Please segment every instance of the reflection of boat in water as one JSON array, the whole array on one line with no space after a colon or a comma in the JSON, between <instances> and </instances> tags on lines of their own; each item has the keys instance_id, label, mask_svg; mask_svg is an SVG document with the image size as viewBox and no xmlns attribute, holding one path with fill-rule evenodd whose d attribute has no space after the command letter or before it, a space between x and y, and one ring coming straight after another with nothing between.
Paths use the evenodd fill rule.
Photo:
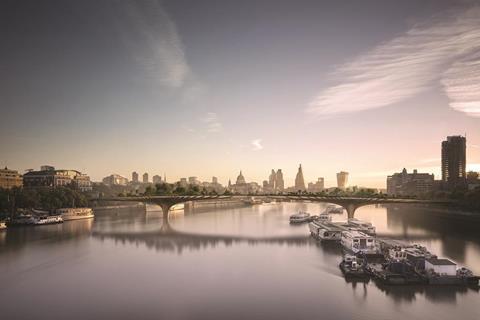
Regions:
<instances>
[{"instance_id":1,"label":"reflection of boat in water","mask_svg":"<svg viewBox=\"0 0 480 320\"><path fill-rule=\"evenodd\" d=\"M310 221L310 214L306 212L302 211L299 212L290 216L290 223L294 224L307 222Z\"/></svg>"},{"instance_id":2,"label":"reflection of boat in water","mask_svg":"<svg viewBox=\"0 0 480 320\"><path fill-rule=\"evenodd\" d=\"M94 217L93 209L89 208L62 208L56 210L55 213L62 216L63 221L77 220L82 219L89 219Z\"/></svg>"}]
</instances>

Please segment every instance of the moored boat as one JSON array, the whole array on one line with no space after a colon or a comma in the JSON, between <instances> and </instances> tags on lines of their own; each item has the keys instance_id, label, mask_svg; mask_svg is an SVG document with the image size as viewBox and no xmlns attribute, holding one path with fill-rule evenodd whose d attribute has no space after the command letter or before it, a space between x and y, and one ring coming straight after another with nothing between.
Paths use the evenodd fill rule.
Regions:
<instances>
[{"instance_id":1,"label":"moored boat","mask_svg":"<svg viewBox=\"0 0 480 320\"><path fill-rule=\"evenodd\" d=\"M35 217L29 214L20 214L20 215L13 217L6 221L6 225L9 227L24 226L33 225L35 221Z\"/></svg>"},{"instance_id":2,"label":"moored boat","mask_svg":"<svg viewBox=\"0 0 480 320\"><path fill-rule=\"evenodd\" d=\"M358 228L358 230L370 235L375 235L376 233L376 228L369 222L359 220L355 218L352 218L348 219L348 225L352 226L354 228Z\"/></svg>"},{"instance_id":3,"label":"moored boat","mask_svg":"<svg viewBox=\"0 0 480 320\"><path fill-rule=\"evenodd\" d=\"M324 222L316 220L310 223L309 222L309 227L312 237L319 240L326 241L341 241L341 234L345 229L338 225L330 222Z\"/></svg>"},{"instance_id":4,"label":"moored boat","mask_svg":"<svg viewBox=\"0 0 480 320\"><path fill-rule=\"evenodd\" d=\"M300 223L304 223L310 221L310 214L306 212L301 211L297 213L290 216L290 223L295 224Z\"/></svg>"},{"instance_id":5,"label":"moored boat","mask_svg":"<svg viewBox=\"0 0 480 320\"><path fill-rule=\"evenodd\" d=\"M94 218L94 214L92 209L90 208L60 208L62 209L58 209L54 212L58 215L61 215L63 221L77 220L82 219L87 219Z\"/></svg>"},{"instance_id":6,"label":"moored boat","mask_svg":"<svg viewBox=\"0 0 480 320\"><path fill-rule=\"evenodd\" d=\"M63 220L61 216L59 215L55 215L49 216L45 215L43 216L35 217L34 220L33 224L36 225L41 225L52 224L63 223Z\"/></svg>"},{"instance_id":7,"label":"moored boat","mask_svg":"<svg viewBox=\"0 0 480 320\"><path fill-rule=\"evenodd\" d=\"M0 221L0 230L6 229L7 227L6 222L4 221Z\"/></svg>"},{"instance_id":8,"label":"moored boat","mask_svg":"<svg viewBox=\"0 0 480 320\"><path fill-rule=\"evenodd\" d=\"M366 264L366 260L358 257L354 255L345 254L342 261L339 265L339 269L340 268L345 277L358 278L363 278L368 277L368 274L366 273L364 268Z\"/></svg>"},{"instance_id":9,"label":"moored boat","mask_svg":"<svg viewBox=\"0 0 480 320\"><path fill-rule=\"evenodd\" d=\"M355 254L362 253L367 255L370 254L374 254L378 253L378 248L376 244L375 238L374 238L367 234L359 231L343 231L341 234L341 243L345 250L349 252L353 252Z\"/></svg>"},{"instance_id":10,"label":"moored boat","mask_svg":"<svg viewBox=\"0 0 480 320\"><path fill-rule=\"evenodd\" d=\"M325 211L325 212L331 214L343 214L344 209L343 208L343 207L332 205L328 205Z\"/></svg>"},{"instance_id":11,"label":"moored boat","mask_svg":"<svg viewBox=\"0 0 480 320\"><path fill-rule=\"evenodd\" d=\"M330 222L332 221L332 217L330 216L331 215L325 212L322 212L320 215L315 218L316 221L323 222Z\"/></svg>"}]
</instances>

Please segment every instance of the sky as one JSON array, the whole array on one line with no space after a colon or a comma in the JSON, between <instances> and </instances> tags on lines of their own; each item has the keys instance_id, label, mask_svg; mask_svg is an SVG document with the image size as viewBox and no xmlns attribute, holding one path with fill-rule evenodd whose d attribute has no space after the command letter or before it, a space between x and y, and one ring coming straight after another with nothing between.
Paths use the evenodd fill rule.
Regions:
<instances>
[{"instance_id":1,"label":"sky","mask_svg":"<svg viewBox=\"0 0 480 320\"><path fill-rule=\"evenodd\" d=\"M256 1L204 0L140 1L2 0L0 5L0 165L23 171L46 164L86 172L95 182L114 172L129 178L132 172L166 175L169 183L191 175L207 181L214 175L225 184L242 170L247 181L263 182L272 169L282 168L287 186L292 185L300 162L307 182L324 177L327 186L336 186L336 171L350 172L349 184L384 188L387 175L406 169L432 173L440 180L440 142L450 135L467 135L467 169L480 171L480 1L411 0L319 1L296 0Z\"/></svg>"}]
</instances>

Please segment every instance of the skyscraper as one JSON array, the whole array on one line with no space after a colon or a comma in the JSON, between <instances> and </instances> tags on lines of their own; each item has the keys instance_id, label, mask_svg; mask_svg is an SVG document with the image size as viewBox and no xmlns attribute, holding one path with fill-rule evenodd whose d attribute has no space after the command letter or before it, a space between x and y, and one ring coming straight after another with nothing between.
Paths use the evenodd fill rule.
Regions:
<instances>
[{"instance_id":1,"label":"skyscraper","mask_svg":"<svg viewBox=\"0 0 480 320\"><path fill-rule=\"evenodd\" d=\"M279 192L283 192L284 190L284 183L283 174L281 170L282 169L278 169L276 175L276 186L275 190Z\"/></svg>"},{"instance_id":2,"label":"skyscraper","mask_svg":"<svg viewBox=\"0 0 480 320\"><path fill-rule=\"evenodd\" d=\"M144 173L143 176L143 183L148 183L149 182L148 177L148 173Z\"/></svg>"},{"instance_id":3,"label":"skyscraper","mask_svg":"<svg viewBox=\"0 0 480 320\"><path fill-rule=\"evenodd\" d=\"M442 181L447 184L448 187L464 186L466 179L466 138L462 136L448 136L446 140L442 142Z\"/></svg>"},{"instance_id":4,"label":"skyscraper","mask_svg":"<svg viewBox=\"0 0 480 320\"><path fill-rule=\"evenodd\" d=\"M337 174L337 184L338 188L343 189L345 189L348 183L348 179L349 173L347 172L342 171L338 173Z\"/></svg>"},{"instance_id":5,"label":"skyscraper","mask_svg":"<svg viewBox=\"0 0 480 320\"><path fill-rule=\"evenodd\" d=\"M298 191L305 191L306 189L301 165L300 163L299 168L296 176L295 183L295 190Z\"/></svg>"},{"instance_id":6,"label":"skyscraper","mask_svg":"<svg viewBox=\"0 0 480 320\"><path fill-rule=\"evenodd\" d=\"M276 187L276 174L274 170L272 169L269 177L269 181L268 186L271 191L274 191Z\"/></svg>"},{"instance_id":7,"label":"skyscraper","mask_svg":"<svg viewBox=\"0 0 480 320\"><path fill-rule=\"evenodd\" d=\"M132 171L132 183L138 183L139 181L139 179L138 181L139 177L138 173L134 171L133 173Z\"/></svg>"}]
</instances>

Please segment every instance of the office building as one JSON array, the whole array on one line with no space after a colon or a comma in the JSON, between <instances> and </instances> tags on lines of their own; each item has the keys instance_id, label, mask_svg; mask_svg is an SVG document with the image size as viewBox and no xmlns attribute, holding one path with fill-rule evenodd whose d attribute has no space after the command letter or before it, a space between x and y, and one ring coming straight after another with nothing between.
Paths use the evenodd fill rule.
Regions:
<instances>
[{"instance_id":1,"label":"office building","mask_svg":"<svg viewBox=\"0 0 480 320\"><path fill-rule=\"evenodd\" d=\"M145 183L149 183L149 178L148 173L144 173L142 179L143 177L142 182Z\"/></svg>"},{"instance_id":2,"label":"office building","mask_svg":"<svg viewBox=\"0 0 480 320\"><path fill-rule=\"evenodd\" d=\"M337 187L344 190L347 186L348 185L348 181L349 173L344 171L342 171L336 174L337 180Z\"/></svg>"},{"instance_id":3,"label":"office building","mask_svg":"<svg viewBox=\"0 0 480 320\"><path fill-rule=\"evenodd\" d=\"M276 173L276 180L275 191L278 192L283 192L284 190L284 183L283 174L281 169L278 169Z\"/></svg>"},{"instance_id":4,"label":"office building","mask_svg":"<svg viewBox=\"0 0 480 320\"><path fill-rule=\"evenodd\" d=\"M301 164L300 163L299 167L295 180L295 191L306 191L304 179L303 172Z\"/></svg>"}]
</instances>

